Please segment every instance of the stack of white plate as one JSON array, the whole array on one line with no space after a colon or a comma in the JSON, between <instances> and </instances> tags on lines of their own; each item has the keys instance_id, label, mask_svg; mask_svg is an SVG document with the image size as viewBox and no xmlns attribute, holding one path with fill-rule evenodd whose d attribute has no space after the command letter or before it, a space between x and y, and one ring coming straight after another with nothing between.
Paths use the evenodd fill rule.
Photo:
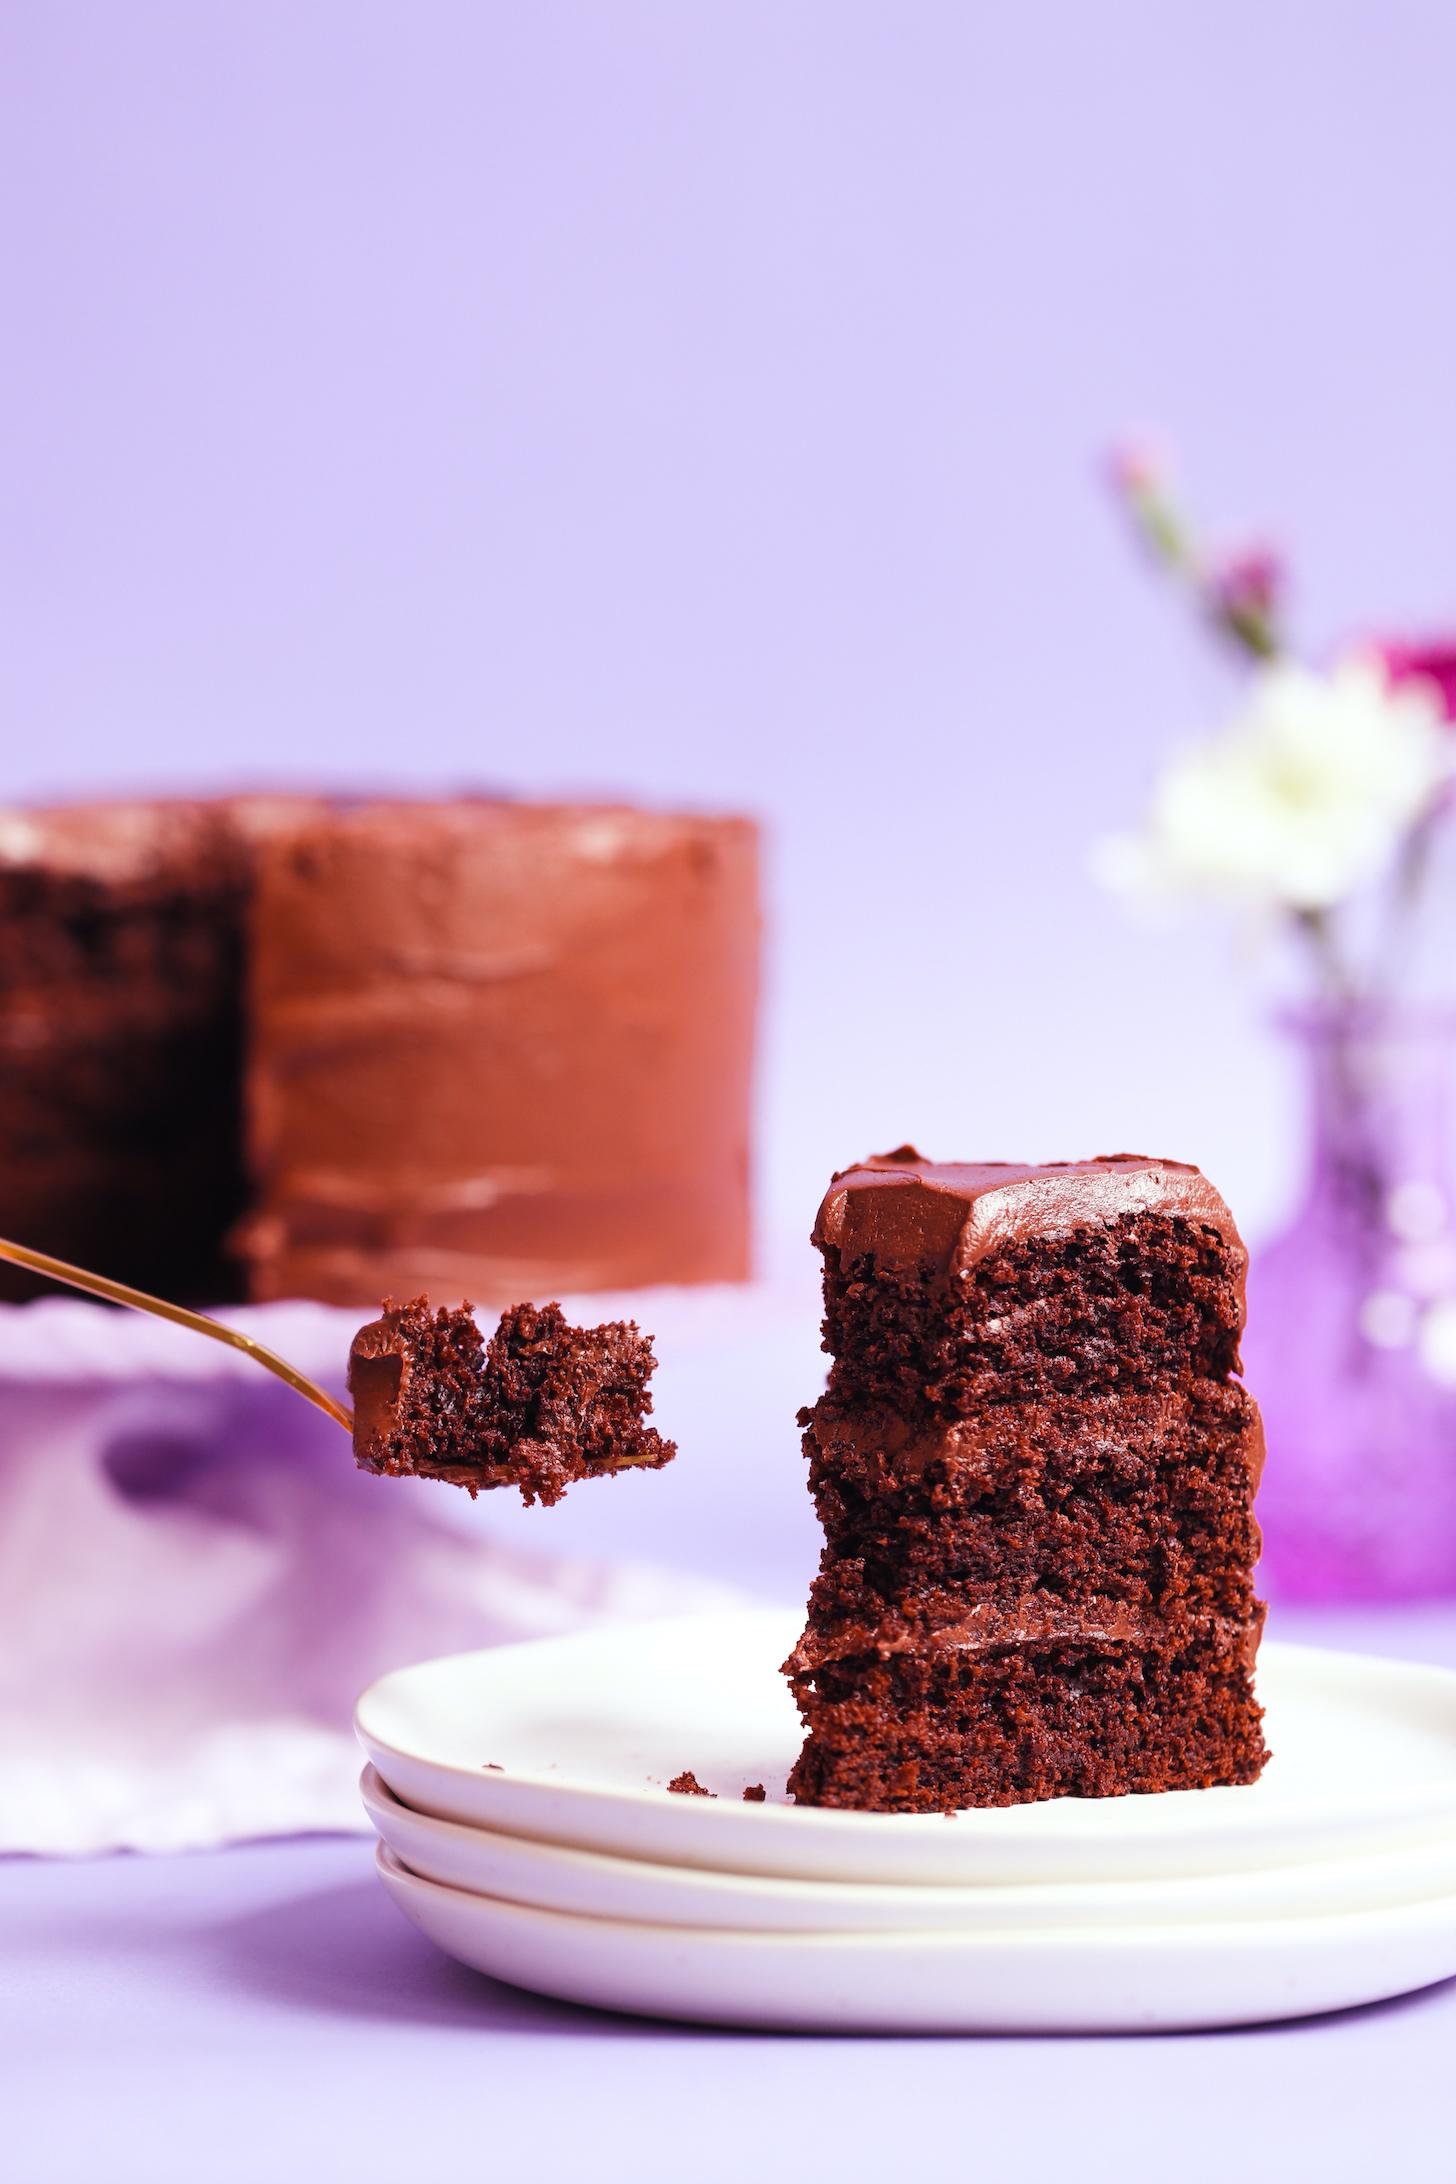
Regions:
<instances>
[{"instance_id":1,"label":"stack of white plate","mask_svg":"<svg viewBox=\"0 0 1456 2184\"><path fill-rule=\"evenodd\" d=\"M1456 1974L1456 1673L1269 1642L1258 1670L1272 1760L1255 1786L908 1816L795 1808L784 1797L800 1727L778 1667L798 1634L796 1616L756 1611L607 1629L427 1663L382 1678L360 1700L356 1725L371 1762L362 1779L385 1888L424 1935L467 1965L543 1994L612 2009L733 2025L861 2031L1167 2030L1281 2019L1382 1999ZM669 1792L668 1781L688 1771L714 1796ZM766 1802L744 1802L744 1789L763 1784Z\"/></svg>"}]
</instances>

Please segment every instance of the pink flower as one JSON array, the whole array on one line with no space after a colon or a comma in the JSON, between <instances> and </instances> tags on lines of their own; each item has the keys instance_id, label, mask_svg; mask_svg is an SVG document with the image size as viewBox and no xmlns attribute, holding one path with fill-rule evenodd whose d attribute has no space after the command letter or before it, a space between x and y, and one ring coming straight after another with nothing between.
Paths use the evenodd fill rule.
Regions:
<instances>
[{"instance_id":1,"label":"pink flower","mask_svg":"<svg viewBox=\"0 0 1456 2184\"><path fill-rule=\"evenodd\" d=\"M1128 500L1139 500L1157 493L1166 484L1169 467L1166 451L1149 438L1120 442L1110 449L1106 458L1106 475L1114 492Z\"/></svg>"},{"instance_id":2,"label":"pink flower","mask_svg":"<svg viewBox=\"0 0 1456 2184\"><path fill-rule=\"evenodd\" d=\"M1209 566L1207 580L1210 602L1216 614L1228 621L1256 620L1268 624L1276 620L1286 582L1286 566L1278 553L1270 547L1255 544L1217 558Z\"/></svg>"},{"instance_id":3,"label":"pink flower","mask_svg":"<svg viewBox=\"0 0 1456 2184\"><path fill-rule=\"evenodd\" d=\"M1419 679L1432 686L1438 695L1447 721L1456 722L1456 635L1417 643L1385 640L1376 641L1374 649L1383 661L1392 682L1399 684Z\"/></svg>"}]
</instances>

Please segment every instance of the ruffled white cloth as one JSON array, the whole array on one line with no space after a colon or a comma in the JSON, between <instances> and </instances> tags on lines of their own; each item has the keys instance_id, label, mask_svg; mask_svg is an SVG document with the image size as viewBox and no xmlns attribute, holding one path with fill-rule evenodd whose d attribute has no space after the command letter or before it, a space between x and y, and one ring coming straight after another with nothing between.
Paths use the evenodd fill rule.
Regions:
<instances>
[{"instance_id":1,"label":"ruffled white cloth","mask_svg":"<svg viewBox=\"0 0 1456 2184\"><path fill-rule=\"evenodd\" d=\"M61 1297L0 1311L0 1850L64 1853L195 1848L247 1837L361 1827L352 1709L361 1688L389 1667L443 1653L562 1630L598 1617L671 1613L725 1602L724 1588L666 1573L527 1555L462 1522L464 1498L423 1482L379 1482L357 1473L341 1430L239 1354L161 1322ZM338 1393L356 1313L288 1303L226 1315Z\"/></svg>"}]
</instances>

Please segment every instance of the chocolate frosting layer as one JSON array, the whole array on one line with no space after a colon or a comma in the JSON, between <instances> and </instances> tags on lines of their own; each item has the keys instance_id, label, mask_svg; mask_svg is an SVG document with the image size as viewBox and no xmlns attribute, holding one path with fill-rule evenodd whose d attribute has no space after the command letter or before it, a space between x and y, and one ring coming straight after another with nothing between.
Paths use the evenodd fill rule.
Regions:
<instances>
[{"instance_id":1,"label":"chocolate frosting layer","mask_svg":"<svg viewBox=\"0 0 1456 2184\"><path fill-rule=\"evenodd\" d=\"M396 1432L412 1376L412 1350L398 1312L388 1309L380 1318L360 1329L353 1338L348 1365L348 1386L354 1401L353 1439L357 1458L366 1463L381 1455Z\"/></svg>"},{"instance_id":2,"label":"chocolate frosting layer","mask_svg":"<svg viewBox=\"0 0 1456 2184\"><path fill-rule=\"evenodd\" d=\"M170 886L212 891L227 881L242 882L248 846L318 810L318 799L301 795L259 793L200 800L191 798L125 799L39 808L0 805L0 871L33 871L48 884L62 878L120 889L164 881Z\"/></svg>"},{"instance_id":3,"label":"chocolate frosting layer","mask_svg":"<svg viewBox=\"0 0 1456 2184\"><path fill-rule=\"evenodd\" d=\"M952 1278L968 1274L981 1259L1035 1236L1055 1235L1144 1213L1183 1219L1214 1229L1244 1266L1247 1256L1227 1204L1196 1167L1170 1160L1123 1154L1066 1164L935 1163L907 1145L887 1154L873 1156L836 1175L820 1207L812 1239L825 1253L836 1253L842 1268L870 1254L882 1268L937 1270Z\"/></svg>"},{"instance_id":4,"label":"chocolate frosting layer","mask_svg":"<svg viewBox=\"0 0 1456 2184\"><path fill-rule=\"evenodd\" d=\"M1114 1447L1121 1438L1133 1434L1141 1447L1172 1446L1177 1435L1188 1430L1191 1398L1187 1391L1155 1393L1111 1389L1087 1395L1059 1393L961 1420L910 1419L889 1409L840 1404L826 1394L800 1415L809 1439L831 1469L842 1466L846 1457L860 1475L874 1478L877 1495L892 1493L933 1476L961 1487L994 1481L1022 1458L1024 1444L1050 1434L1061 1445L1079 1439ZM1207 1381L1195 1384L1194 1393L1207 1404L1242 1402L1247 1412L1242 1454L1252 1492L1260 1483L1266 1458L1261 1413L1241 1391Z\"/></svg>"},{"instance_id":5,"label":"chocolate frosting layer","mask_svg":"<svg viewBox=\"0 0 1456 2184\"><path fill-rule=\"evenodd\" d=\"M1220 1653L1237 1649L1252 1666L1265 1616L1261 1602L1248 1619L1202 1614L1173 1625L1112 1598L1072 1606L1051 1595L1036 1592L1013 1602L979 1602L954 1622L933 1625L891 1613L872 1624L849 1618L829 1623L811 1622L784 1666L785 1675L805 1675L829 1661L898 1655L926 1656L950 1652L990 1652L1014 1647L1063 1645L1102 1648L1163 1649L1174 1639L1200 1637L1212 1641Z\"/></svg>"}]
</instances>

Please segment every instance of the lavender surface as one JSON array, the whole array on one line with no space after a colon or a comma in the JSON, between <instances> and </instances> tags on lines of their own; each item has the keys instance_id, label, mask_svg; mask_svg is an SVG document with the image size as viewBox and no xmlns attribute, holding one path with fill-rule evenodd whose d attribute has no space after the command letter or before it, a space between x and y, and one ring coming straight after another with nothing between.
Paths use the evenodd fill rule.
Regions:
<instances>
[{"instance_id":1,"label":"lavender surface","mask_svg":"<svg viewBox=\"0 0 1456 2184\"><path fill-rule=\"evenodd\" d=\"M452 2173L487 2143L492 2173L555 2181L589 2173L603 2184L729 2184L811 2174L859 2179L937 2165L974 2112L977 2172L1048 2184L1069 2176L1140 2183L1165 2176L1171 2144L1182 2184L1220 2184L1233 2173L1360 2184L1383 2174L1428 2184L1450 2176L1450 2054L1456 2034L1456 1982L1364 2010L1259 2030L1152 2039L787 2039L655 2025L568 2008L475 1976L434 1953L383 1897L365 1843L317 1841L168 1859L52 1864L0 1861L0 2050L11 2060L5 2124L8 2171L24 2183L255 2184L259 2174L393 2184L401 2175ZM1275 1618L1276 1633L1456 1665L1456 1612Z\"/></svg>"}]
</instances>

